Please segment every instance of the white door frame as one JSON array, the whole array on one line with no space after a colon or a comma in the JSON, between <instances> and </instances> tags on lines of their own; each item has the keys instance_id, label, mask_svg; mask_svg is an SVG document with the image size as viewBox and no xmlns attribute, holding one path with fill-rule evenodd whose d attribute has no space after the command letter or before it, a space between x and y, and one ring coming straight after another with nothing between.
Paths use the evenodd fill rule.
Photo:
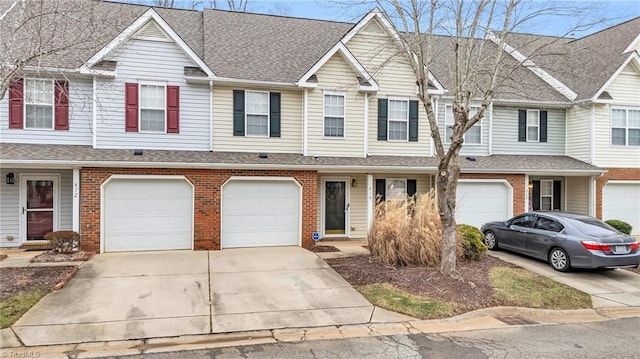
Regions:
<instances>
[{"instance_id":1,"label":"white door frame","mask_svg":"<svg viewBox=\"0 0 640 359\"><path fill-rule=\"evenodd\" d=\"M60 174L48 173L23 173L19 175L20 186L19 191L19 216L20 220L19 241L19 245L27 242L27 190L28 190L27 181L32 180L53 181L53 231L59 230L60 214L60 186L61 178ZM28 243L37 243L43 241L33 240Z\"/></svg>"},{"instance_id":2,"label":"white door frame","mask_svg":"<svg viewBox=\"0 0 640 359\"><path fill-rule=\"evenodd\" d=\"M350 177L321 177L321 184L320 202L321 216L321 238L337 238L350 237ZM325 216L326 182L345 182L345 234L325 234Z\"/></svg>"}]
</instances>

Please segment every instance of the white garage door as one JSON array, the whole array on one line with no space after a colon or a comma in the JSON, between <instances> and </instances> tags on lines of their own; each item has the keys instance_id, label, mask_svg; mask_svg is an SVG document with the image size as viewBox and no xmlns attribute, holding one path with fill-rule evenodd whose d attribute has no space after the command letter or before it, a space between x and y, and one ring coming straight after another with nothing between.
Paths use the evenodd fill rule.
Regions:
<instances>
[{"instance_id":1,"label":"white garage door","mask_svg":"<svg viewBox=\"0 0 640 359\"><path fill-rule=\"evenodd\" d=\"M253 180L233 179L224 185L222 192L222 209L221 224L222 248L272 246L299 245L301 212L300 203L300 186L293 180Z\"/></svg>"},{"instance_id":2,"label":"white garage door","mask_svg":"<svg viewBox=\"0 0 640 359\"><path fill-rule=\"evenodd\" d=\"M104 186L104 211L103 215L104 231L104 252L123 251L166 250L173 249L191 249L193 241L192 227L193 221L193 192L191 184L183 178L160 178L156 179L112 178Z\"/></svg>"},{"instance_id":3,"label":"white garage door","mask_svg":"<svg viewBox=\"0 0 640 359\"><path fill-rule=\"evenodd\" d=\"M457 191L457 201L456 222L459 224L467 224L479 227L483 224L489 222L506 220L512 216L512 190L505 182L485 182L459 181Z\"/></svg>"},{"instance_id":4,"label":"white garage door","mask_svg":"<svg viewBox=\"0 0 640 359\"><path fill-rule=\"evenodd\" d=\"M640 183L615 183L609 182L604 186L602 196L603 220L615 219L624 221L628 223L632 226L632 234L636 235L640 233Z\"/></svg>"}]
</instances>

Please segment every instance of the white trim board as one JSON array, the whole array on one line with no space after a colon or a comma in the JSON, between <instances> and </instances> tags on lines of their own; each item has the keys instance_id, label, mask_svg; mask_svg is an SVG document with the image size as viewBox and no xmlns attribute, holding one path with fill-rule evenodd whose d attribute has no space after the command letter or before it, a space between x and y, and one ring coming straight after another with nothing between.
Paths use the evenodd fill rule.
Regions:
<instances>
[{"instance_id":1,"label":"white trim board","mask_svg":"<svg viewBox=\"0 0 640 359\"><path fill-rule=\"evenodd\" d=\"M592 102L599 102L598 98L611 84L618 76L622 71L631 61L635 60L636 66L640 68L640 55L636 52L632 52L626 60L622 64L614 73L596 93L591 99Z\"/></svg>"}]
</instances>

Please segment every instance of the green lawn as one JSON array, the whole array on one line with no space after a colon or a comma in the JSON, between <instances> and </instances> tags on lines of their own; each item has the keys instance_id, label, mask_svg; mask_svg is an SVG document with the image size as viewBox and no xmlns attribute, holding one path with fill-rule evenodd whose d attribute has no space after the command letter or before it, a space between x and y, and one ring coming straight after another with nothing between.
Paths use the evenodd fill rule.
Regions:
<instances>
[{"instance_id":1,"label":"green lawn","mask_svg":"<svg viewBox=\"0 0 640 359\"><path fill-rule=\"evenodd\" d=\"M12 325L25 313L43 297L50 291L46 288L40 287L42 288L35 288L19 294L0 302L0 329L8 328Z\"/></svg>"}]
</instances>

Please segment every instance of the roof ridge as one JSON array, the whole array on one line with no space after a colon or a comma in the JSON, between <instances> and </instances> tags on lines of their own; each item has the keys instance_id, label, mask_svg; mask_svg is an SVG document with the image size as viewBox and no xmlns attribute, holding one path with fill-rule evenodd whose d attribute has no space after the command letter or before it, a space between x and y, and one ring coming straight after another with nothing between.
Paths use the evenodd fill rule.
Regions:
<instances>
[{"instance_id":1,"label":"roof ridge","mask_svg":"<svg viewBox=\"0 0 640 359\"><path fill-rule=\"evenodd\" d=\"M202 10L203 12L212 11L218 12L233 13L243 15L253 15L273 17L280 18L284 18L301 20L321 22L337 23L354 25L357 23L353 22L343 21L322 19L314 18L307 18L298 16L284 15L274 14L262 13L247 11L236 11L225 9L206 8Z\"/></svg>"},{"instance_id":2,"label":"roof ridge","mask_svg":"<svg viewBox=\"0 0 640 359\"><path fill-rule=\"evenodd\" d=\"M600 30L588 35L583 36L583 37L572 40L572 42L582 40L587 38L601 33L607 31L611 30L619 26L621 26L633 21L640 20L640 16L638 16L617 24L612 25L606 28Z\"/></svg>"},{"instance_id":3,"label":"roof ridge","mask_svg":"<svg viewBox=\"0 0 640 359\"><path fill-rule=\"evenodd\" d=\"M193 12L203 12L200 10L194 9L180 8L163 6L155 5L148 5L140 3L135 3L129 2L130 0L124 0L120 1L116 0L97 0L98 2L114 4L122 5L126 5L140 7L158 9L175 10Z\"/></svg>"}]
</instances>

